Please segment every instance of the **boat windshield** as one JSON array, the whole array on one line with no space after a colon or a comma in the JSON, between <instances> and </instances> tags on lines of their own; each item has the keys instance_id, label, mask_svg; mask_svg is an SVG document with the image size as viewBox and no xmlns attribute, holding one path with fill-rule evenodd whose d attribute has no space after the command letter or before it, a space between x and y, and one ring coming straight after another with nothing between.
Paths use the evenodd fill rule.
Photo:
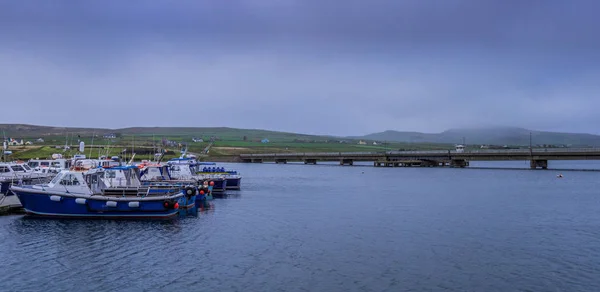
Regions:
<instances>
[{"instance_id":1,"label":"boat windshield","mask_svg":"<svg viewBox=\"0 0 600 292\"><path fill-rule=\"evenodd\" d=\"M60 173L54 177L50 182L49 184L55 184L57 183L62 179L63 175L64 174Z\"/></svg>"},{"instance_id":2,"label":"boat windshield","mask_svg":"<svg viewBox=\"0 0 600 292\"><path fill-rule=\"evenodd\" d=\"M30 161L29 163L28 161L28 164L29 166L34 168L38 166L39 166L39 162Z\"/></svg>"}]
</instances>

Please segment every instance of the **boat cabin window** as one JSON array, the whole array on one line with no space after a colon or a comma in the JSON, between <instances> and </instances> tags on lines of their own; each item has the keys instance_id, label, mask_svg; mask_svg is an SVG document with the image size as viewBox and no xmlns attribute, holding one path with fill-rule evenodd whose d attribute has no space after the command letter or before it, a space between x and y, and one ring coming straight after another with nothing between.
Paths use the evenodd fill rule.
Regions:
<instances>
[{"instance_id":1,"label":"boat cabin window","mask_svg":"<svg viewBox=\"0 0 600 292\"><path fill-rule=\"evenodd\" d=\"M148 175L152 177L154 177L161 176L161 172L159 168L149 168L148 171Z\"/></svg>"},{"instance_id":2,"label":"boat cabin window","mask_svg":"<svg viewBox=\"0 0 600 292\"><path fill-rule=\"evenodd\" d=\"M10 167L12 168L12 170L16 172L19 171L25 171L25 170L22 166L18 165L14 165Z\"/></svg>"},{"instance_id":3,"label":"boat cabin window","mask_svg":"<svg viewBox=\"0 0 600 292\"><path fill-rule=\"evenodd\" d=\"M10 169L8 167L4 166L0 166L0 173L5 173L10 172Z\"/></svg>"},{"instance_id":4,"label":"boat cabin window","mask_svg":"<svg viewBox=\"0 0 600 292\"><path fill-rule=\"evenodd\" d=\"M50 165L50 163L48 162L41 162L40 165L42 166L46 166L46 167Z\"/></svg>"},{"instance_id":5,"label":"boat cabin window","mask_svg":"<svg viewBox=\"0 0 600 292\"><path fill-rule=\"evenodd\" d=\"M33 168L37 167L38 165L39 167L39 162L35 162L31 161L27 163L29 164L28 165Z\"/></svg>"},{"instance_id":6,"label":"boat cabin window","mask_svg":"<svg viewBox=\"0 0 600 292\"><path fill-rule=\"evenodd\" d=\"M27 170L28 170L28 171L32 169L28 166L29 165L23 164L22 167Z\"/></svg>"},{"instance_id":7,"label":"boat cabin window","mask_svg":"<svg viewBox=\"0 0 600 292\"><path fill-rule=\"evenodd\" d=\"M100 179L98 174L94 174L90 175L87 175L85 178L86 182L90 185L96 185Z\"/></svg>"},{"instance_id":8,"label":"boat cabin window","mask_svg":"<svg viewBox=\"0 0 600 292\"><path fill-rule=\"evenodd\" d=\"M77 178L77 177L71 174L68 174L64 176L63 177L60 181L60 184L63 185L80 185L80 183Z\"/></svg>"},{"instance_id":9,"label":"boat cabin window","mask_svg":"<svg viewBox=\"0 0 600 292\"><path fill-rule=\"evenodd\" d=\"M116 178L116 172L113 170L108 170L104 172L106 173L105 174L104 177L107 178Z\"/></svg>"}]
</instances>

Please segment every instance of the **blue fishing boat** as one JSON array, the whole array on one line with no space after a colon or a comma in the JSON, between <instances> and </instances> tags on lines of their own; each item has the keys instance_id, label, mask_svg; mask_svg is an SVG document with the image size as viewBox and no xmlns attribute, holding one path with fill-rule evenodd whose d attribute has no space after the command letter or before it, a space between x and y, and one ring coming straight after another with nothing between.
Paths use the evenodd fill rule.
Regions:
<instances>
[{"instance_id":1,"label":"blue fishing boat","mask_svg":"<svg viewBox=\"0 0 600 292\"><path fill-rule=\"evenodd\" d=\"M224 178L226 181L226 190L241 190L241 175L237 171L233 170L227 170L223 167L219 167L213 162L198 162L196 169L196 174L204 178L210 179L217 178Z\"/></svg>"},{"instance_id":2,"label":"blue fishing boat","mask_svg":"<svg viewBox=\"0 0 600 292\"><path fill-rule=\"evenodd\" d=\"M157 191L150 187L141 186L139 178L132 170L125 177L125 182L122 180L118 181L119 186L110 186L105 183L114 178L108 171L126 172L134 168L111 169L95 168L87 171L63 170L47 184L11 186L10 190L17 195L27 214L37 216L79 218L170 218L176 216L181 208L194 208L196 199L196 189L187 189L173 188L169 190ZM111 180L108 184L117 183L117 180Z\"/></svg>"},{"instance_id":3,"label":"blue fishing boat","mask_svg":"<svg viewBox=\"0 0 600 292\"><path fill-rule=\"evenodd\" d=\"M159 190L165 188L169 188L178 187L183 189L190 186L194 186L198 188L198 193L196 199L197 204L202 204L206 205L206 201L213 200L212 192L212 188L209 187L209 182L205 181L203 185L199 185L199 181L192 179L184 180L186 179L176 179L172 177L169 171L169 165L163 165L159 163L143 162L137 165L140 170L140 180L142 185L151 187Z\"/></svg>"},{"instance_id":4,"label":"blue fishing boat","mask_svg":"<svg viewBox=\"0 0 600 292\"><path fill-rule=\"evenodd\" d=\"M208 181L213 187L212 191L213 195L221 195L225 193L227 188L227 181L224 177L220 176L204 176L196 174L197 170L198 162L192 158L173 158L168 161L166 165L169 165L169 172L172 178L179 180L195 180L201 183Z\"/></svg>"}]
</instances>

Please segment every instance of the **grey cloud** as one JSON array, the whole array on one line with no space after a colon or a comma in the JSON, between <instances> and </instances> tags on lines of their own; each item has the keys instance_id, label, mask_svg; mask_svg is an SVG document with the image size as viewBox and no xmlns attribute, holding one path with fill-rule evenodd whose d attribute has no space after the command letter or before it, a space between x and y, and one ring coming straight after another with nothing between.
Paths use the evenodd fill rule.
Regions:
<instances>
[{"instance_id":1,"label":"grey cloud","mask_svg":"<svg viewBox=\"0 0 600 292\"><path fill-rule=\"evenodd\" d=\"M454 127L478 124L499 124L540 129L597 132L595 128L599 70L598 22L593 15L600 5L592 1L279 1L178 1L178 6L166 1L94 1L0 2L0 77L6 85L0 88L0 95L7 98L4 108L32 107L33 114L26 117L16 111L8 111L1 122L110 127L143 126L222 126L260 128L321 134L352 135L390 129L436 132ZM89 119L74 121L66 113L47 112L48 107L67 112L83 111L92 114L95 109L110 109L115 117L107 121ZM129 116L132 108L154 112L178 112L156 119L141 120Z\"/></svg>"}]
</instances>

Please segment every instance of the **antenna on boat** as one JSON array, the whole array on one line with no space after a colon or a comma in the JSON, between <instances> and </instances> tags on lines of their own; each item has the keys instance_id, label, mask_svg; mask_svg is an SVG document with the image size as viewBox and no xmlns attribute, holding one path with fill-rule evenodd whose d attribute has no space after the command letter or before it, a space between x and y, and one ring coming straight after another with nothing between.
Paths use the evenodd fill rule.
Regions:
<instances>
[{"instance_id":1,"label":"antenna on boat","mask_svg":"<svg viewBox=\"0 0 600 292\"><path fill-rule=\"evenodd\" d=\"M8 148L8 145L6 137L5 131L3 131L3 144L2 142L3 147L2 152L2 161L6 161L6 152Z\"/></svg>"},{"instance_id":2,"label":"antenna on boat","mask_svg":"<svg viewBox=\"0 0 600 292\"><path fill-rule=\"evenodd\" d=\"M152 152L153 153L149 154L149 160L152 160L152 155L155 155L156 152L155 147L156 146L155 143L155 136L153 133L152 143L153 149L152 147Z\"/></svg>"},{"instance_id":3,"label":"antenna on boat","mask_svg":"<svg viewBox=\"0 0 600 292\"><path fill-rule=\"evenodd\" d=\"M129 165L131 165L131 163L132 163L135 156L135 134L132 134L132 152L131 150L132 156L130 160Z\"/></svg>"},{"instance_id":4,"label":"antenna on boat","mask_svg":"<svg viewBox=\"0 0 600 292\"><path fill-rule=\"evenodd\" d=\"M161 149L160 152L161 152L159 158L157 159L157 163L160 163L162 160L166 152L166 150L165 149Z\"/></svg>"},{"instance_id":5,"label":"antenna on boat","mask_svg":"<svg viewBox=\"0 0 600 292\"><path fill-rule=\"evenodd\" d=\"M89 156L91 159L92 155L92 151L93 145L95 134L95 132L93 132L92 137L90 149L90 153Z\"/></svg>"},{"instance_id":6,"label":"antenna on boat","mask_svg":"<svg viewBox=\"0 0 600 292\"><path fill-rule=\"evenodd\" d=\"M127 164L128 165L132 165L134 158L136 154L134 153L133 153L131 158Z\"/></svg>"},{"instance_id":7,"label":"antenna on boat","mask_svg":"<svg viewBox=\"0 0 600 292\"><path fill-rule=\"evenodd\" d=\"M68 132L67 132L65 140L65 145L63 151L64 152L66 152L68 144Z\"/></svg>"}]
</instances>

